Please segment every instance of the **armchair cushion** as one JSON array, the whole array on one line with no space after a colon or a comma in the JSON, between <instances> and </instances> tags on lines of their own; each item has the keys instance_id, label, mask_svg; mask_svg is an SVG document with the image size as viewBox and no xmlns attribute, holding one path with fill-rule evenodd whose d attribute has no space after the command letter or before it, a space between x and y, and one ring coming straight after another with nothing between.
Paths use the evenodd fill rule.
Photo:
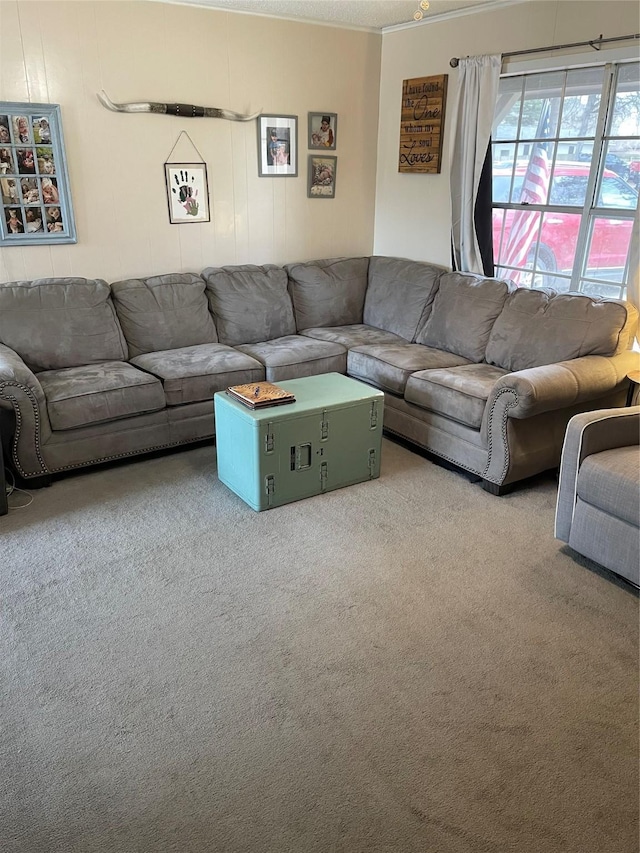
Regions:
<instances>
[{"instance_id":1,"label":"armchair cushion","mask_svg":"<svg viewBox=\"0 0 640 853\"><path fill-rule=\"evenodd\" d=\"M607 450L588 456L583 462L579 470L576 489L578 497L589 502L595 507L628 523L638 525L640 517L640 454L637 445Z\"/></svg>"}]
</instances>

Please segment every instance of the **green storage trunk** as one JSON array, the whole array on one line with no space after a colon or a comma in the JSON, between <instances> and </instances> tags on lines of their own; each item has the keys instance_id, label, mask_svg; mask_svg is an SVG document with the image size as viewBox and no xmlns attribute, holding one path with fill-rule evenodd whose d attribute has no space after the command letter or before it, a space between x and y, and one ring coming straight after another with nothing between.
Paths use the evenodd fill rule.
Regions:
<instances>
[{"instance_id":1,"label":"green storage trunk","mask_svg":"<svg viewBox=\"0 0 640 853\"><path fill-rule=\"evenodd\" d=\"M255 510L259 511L374 478L379 477L384 393L363 383L336 373L331 373L275 383L295 395L296 403L251 410L222 391L214 395L218 476L220 480Z\"/></svg>"}]
</instances>

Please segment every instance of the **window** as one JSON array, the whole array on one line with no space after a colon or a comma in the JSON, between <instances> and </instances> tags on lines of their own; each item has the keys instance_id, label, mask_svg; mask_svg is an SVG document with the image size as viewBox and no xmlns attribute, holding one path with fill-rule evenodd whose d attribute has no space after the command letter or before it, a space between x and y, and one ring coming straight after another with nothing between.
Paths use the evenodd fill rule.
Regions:
<instances>
[{"instance_id":1,"label":"window","mask_svg":"<svg viewBox=\"0 0 640 853\"><path fill-rule=\"evenodd\" d=\"M640 62L629 62L506 77L501 79L492 136L493 174L493 237L496 274L513 280L520 286L548 286L560 291L577 291L624 299L629 272L629 253L640 184Z\"/></svg>"}]
</instances>

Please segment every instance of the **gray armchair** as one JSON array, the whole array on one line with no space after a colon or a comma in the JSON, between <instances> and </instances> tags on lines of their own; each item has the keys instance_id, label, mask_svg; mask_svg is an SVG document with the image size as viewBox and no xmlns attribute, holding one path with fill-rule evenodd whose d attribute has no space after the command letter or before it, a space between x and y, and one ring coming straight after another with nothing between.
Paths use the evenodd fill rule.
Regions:
<instances>
[{"instance_id":1,"label":"gray armchair","mask_svg":"<svg viewBox=\"0 0 640 853\"><path fill-rule=\"evenodd\" d=\"M568 423L562 453L554 535L576 551L639 586L640 581L640 405L628 408L607 409L574 415Z\"/></svg>"}]
</instances>

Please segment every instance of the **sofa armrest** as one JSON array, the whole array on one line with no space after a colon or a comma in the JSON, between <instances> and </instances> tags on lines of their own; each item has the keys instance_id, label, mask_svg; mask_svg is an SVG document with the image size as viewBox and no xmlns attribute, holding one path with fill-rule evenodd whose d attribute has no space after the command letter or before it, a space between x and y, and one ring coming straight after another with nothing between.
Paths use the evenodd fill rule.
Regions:
<instances>
[{"instance_id":1,"label":"sofa armrest","mask_svg":"<svg viewBox=\"0 0 640 853\"><path fill-rule=\"evenodd\" d=\"M27 366L17 353L6 345L0 344L0 406L14 409L16 421L12 458L19 472L24 476L35 476L46 474L48 470L40 450L41 444L49 438L51 431L44 392L36 376Z\"/></svg>"},{"instance_id":2,"label":"sofa armrest","mask_svg":"<svg viewBox=\"0 0 640 853\"><path fill-rule=\"evenodd\" d=\"M555 415L551 419L554 423L554 436L552 440L556 448L557 462L549 462L548 468L559 462L565 426L571 416L581 410L613 405L619 397L622 406L627 382L626 375L637 363L637 353L627 351L610 357L586 356L571 360L518 371L502 376L493 387L486 404L481 427L481 436L488 449L488 460L483 476L489 482L500 484L506 481L511 464L511 437L514 431L512 427L518 420Z\"/></svg>"},{"instance_id":3,"label":"sofa armrest","mask_svg":"<svg viewBox=\"0 0 640 853\"><path fill-rule=\"evenodd\" d=\"M26 365L22 359L14 350L7 346L0 343L0 382L18 382L42 391L40 384L36 376Z\"/></svg>"},{"instance_id":4,"label":"sofa armrest","mask_svg":"<svg viewBox=\"0 0 640 853\"><path fill-rule=\"evenodd\" d=\"M627 351L611 357L597 356L586 356L575 359L528 369L508 374L500 378L492 390L487 406L487 411L491 410L497 399L506 394L510 394L508 417L526 418L545 412L560 409L599 398L613 391L625 381L626 375L637 363L637 354Z\"/></svg>"},{"instance_id":5,"label":"sofa armrest","mask_svg":"<svg viewBox=\"0 0 640 853\"><path fill-rule=\"evenodd\" d=\"M610 449L640 444L640 405L628 408L605 409L582 413L572 417L567 426L560 465L560 471L555 520L555 537L568 543L576 500L577 479L581 463L588 456Z\"/></svg>"}]
</instances>

